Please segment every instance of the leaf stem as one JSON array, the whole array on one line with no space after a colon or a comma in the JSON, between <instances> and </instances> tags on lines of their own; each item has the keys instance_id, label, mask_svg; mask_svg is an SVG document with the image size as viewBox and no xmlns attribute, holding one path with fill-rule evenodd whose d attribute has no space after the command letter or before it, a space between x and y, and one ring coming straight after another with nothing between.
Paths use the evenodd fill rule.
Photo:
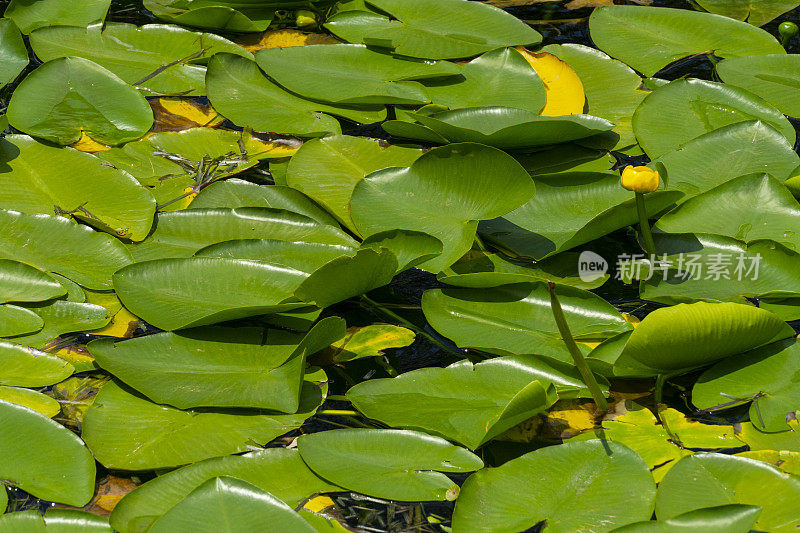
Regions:
<instances>
[{"instance_id":1,"label":"leaf stem","mask_svg":"<svg viewBox=\"0 0 800 533\"><path fill-rule=\"evenodd\" d=\"M651 230L646 210L645 204L644 193L635 193L637 210L638 212L640 227L641 232L644 243L644 252L652 255L656 253L656 249Z\"/></svg>"},{"instance_id":2,"label":"leaf stem","mask_svg":"<svg viewBox=\"0 0 800 533\"><path fill-rule=\"evenodd\" d=\"M589 368L583 355L575 342L568 325L562 308L555 291L555 283L548 281L550 295L551 307L553 314L561 336L577 367L584 381L593 397L598 408L602 413L606 413L609 409L609 405L593 373Z\"/></svg>"}]
</instances>

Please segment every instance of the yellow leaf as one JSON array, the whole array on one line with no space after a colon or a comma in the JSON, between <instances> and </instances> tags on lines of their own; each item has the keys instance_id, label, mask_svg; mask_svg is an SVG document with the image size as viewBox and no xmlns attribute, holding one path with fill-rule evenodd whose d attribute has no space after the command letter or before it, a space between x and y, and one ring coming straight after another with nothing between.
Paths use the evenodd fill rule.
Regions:
<instances>
[{"instance_id":1,"label":"yellow leaf","mask_svg":"<svg viewBox=\"0 0 800 533\"><path fill-rule=\"evenodd\" d=\"M336 44L341 42L331 36L324 34L305 33L301 31L292 29L281 29L277 30L269 30L260 34L249 34L242 37L235 42L247 50L251 52L267 48L292 47L323 44Z\"/></svg>"},{"instance_id":2,"label":"yellow leaf","mask_svg":"<svg viewBox=\"0 0 800 533\"><path fill-rule=\"evenodd\" d=\"M315 360L315 364L333 364L360 358L379 356L383 354L383 350L408 346L414 342L416 336L414 332L406 328L387 324L374 324L364 327L354 327L348 328L346 336L318 354Z\"/></svg>"},{"instance_id":3,"label":"yellow leaf","mask_svg":"<svg viewBox=\"0 0 800 533\"><path fill-rule=\"evenodd\" d=\"M81 138L70 147L83 152L93 153L110 150L111 147L97 142L90 137L85 132L81 132Z\"/></svg>"},{"instance_id":4,"label":"yellow leaf","mask_svg":"<svg viewBox=\"0 0 800 533\"><path fill-rule=\"evenodd\" d=\"M181 131L196 127L216 127L223 123L225 119L220 115L208 104L202 104L190 98L168 97L161 97L148 100L154 115L154 123L150 133L156 133L172 131Z\"/></svg>"},{"instance_id":5,"label":"yellow leaf","mask_svg":"<svg viewBox=\"0 0 800 533\"><path fill-rule=\"evenodd\" d=\"M308 502L306 502L303 508L304 509L311 511L315 513L319 513L325 511L325 510L335 506L334 502L329 496L320 495L310 499Z\"/></svg>"},{"instance_id":6,"label":"yellow leaf","mask_svg":"<svg viewBox=\"0 0 800 533\"><path fill-rule=\"evenodd\" d=\"M130 338L133 336L133 332L138 328L141 322L139 318L123 307L113 316L109 324L102 328L91 332L92 335Z\"/></svg>"},{"instance_id":7,"label":"yellow leaf","mask_svg":"<svg viewBox=\"0 0 800 533\"><path fill-rule=\"evenodd\" d=\"M636 316L626 313L622 312L624 313L621 313L622 317L635 328L639 325L641 321Z\"/></svg>"},{"instance_id":8,"label":"yellow leaf","mask_svg":"<svg viewBox=\"0 0 800 533\"><path fill-rule=\"evenodd\" d=\"M546 103L541 113L542 116L560 116L574 114L582 114L586 101L582 82L576 73L567 63L548 53L533 53L521 46L516 48L532 66L544 83L546 92Z\"/></svg>"},{"instance_id":9,"label":"yellow leaf","mask_svg":"<svg viewBox=\"0 0 800 533\"><path fill-rule=\"evenodd\" d=\"M787 473L796 475L800 475L800 452L789 451L783 450L779 451L769 450L760 450L758 451L748 451L735 454L738 456L744 457L764 462L782 470Z\"/></svg>"},{"instance_id":10,"label":"yellow leaf","mask_svg":"<svg viewBox=\"0 0 800 533\"><path fill-rule=\"evenodd\" d=\"M614 4L614 0L572 0L565 5L566 8L572 10L590 7L600 7Z\"/></svg>"},{"instance_id":11,"label":"yellow leaf","mask_svg":"<svg viewBox=\"0 0 800 533\"><path fill-rule=\"evenodd\" d=\"M85 347L86 346L74 345L59 349L53 354L73 365L77 372L82 372L97 369L93 358Z\"/></svg>"}]
</instances>

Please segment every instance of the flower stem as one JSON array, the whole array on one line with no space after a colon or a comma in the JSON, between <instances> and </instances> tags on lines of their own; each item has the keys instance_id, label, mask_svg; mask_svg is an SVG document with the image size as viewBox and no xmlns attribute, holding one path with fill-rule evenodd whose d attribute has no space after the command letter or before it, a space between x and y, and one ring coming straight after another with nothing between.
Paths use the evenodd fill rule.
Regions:
<instances>
[{"instance_id":1,"label":"flower stem","mask_svg":"<svg viewBox=\"0 0 800 533\"><path fill-rule=\"evenodd\" d=\"M577 367L595 402L599 410L603 413L609 411L609 405L594 375L588 366L583 355L575 342L570 330L563 311L555 291L555 283L548 281L552 311L561 336Z\"/></svg>"},{"instance_id":2,"label":"flower stem","mask_svg":"<svg viewBox=\"0 0 800 533\"><path fill-rule=\"evenodd\" d=\"M640 228L644 244L644 252L651 255L656 253L656 249L651 230L646 210L645 204L644 193L635 193L636 199L636 204L639 218Z\"/></svg>"}]
</instances>

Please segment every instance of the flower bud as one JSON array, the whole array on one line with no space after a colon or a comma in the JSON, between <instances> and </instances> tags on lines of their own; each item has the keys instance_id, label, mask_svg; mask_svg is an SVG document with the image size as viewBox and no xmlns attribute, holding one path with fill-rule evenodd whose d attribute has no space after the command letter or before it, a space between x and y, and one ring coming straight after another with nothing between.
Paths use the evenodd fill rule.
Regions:
<instances>
[{"instance_id":1,"label":"flower bud","mask_svg":"<svg viewBox=\"0 0 800 533\"><path fill-rule=\"evenodd\" d=\"M621 185L626 189L639 193L649 193L657 190L659 185L659 173L651 168L644 166L639 166L635 167L629 165L623 170L621 178Z\"/></svg>"},{"instance_id":2,"label":"flower bud","mask_svg":"<svg viewBox=\"0 0 800 533\"><path fill-rule=\"evenodd\" d=\"M788 21L780 24L778 29L782 44L785 48L789 41L800 34L800 29L797 24Z\"/></svg>"},{"instance_id":3,"label":"flower bud","mask_svg":"<svg viewBox=\"0 0 800 533\"><path fill-rule=\"evenodd\" d=\"M306 10L300 10L296 12L295 22L297 27L303 27L316 26L317 22L316 15L312 11Z\"/></svg>"}]
</instances>

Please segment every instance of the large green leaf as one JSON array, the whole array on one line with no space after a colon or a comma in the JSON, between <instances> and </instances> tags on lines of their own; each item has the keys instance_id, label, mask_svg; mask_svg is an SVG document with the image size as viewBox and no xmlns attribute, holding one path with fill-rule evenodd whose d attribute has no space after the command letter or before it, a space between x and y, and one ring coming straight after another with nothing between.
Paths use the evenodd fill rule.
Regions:
<instances>
[{"instance_id":1,"label":"large green leaf","mask_svg":"<svg viewBox=\"0 0 800 533\"><path fill-rule=\"evenodd\" d=\"M58 401L52 397L28 388L0 386L0 400L24 406L37 412L49 418L53 418L61 412L61 407ZM2 502L0 502L0 510L4 509ZM0 499L2 496L2 489L0 489Z\"/></svg>"},{"instance_id":2,"label":"large green leaf","mask_svg":"<svg viewBox=\"0 0 800 533\"><path fill-rule=\"evenodd\" d=\"M65 212L82 221L119 236L136 241L144 239L150 231L156 206L152 195L130 176L104 165L95 157L67 147L54 147L22 135L12 135L0 140L0 158L4 162L0 171L0 186L4 191L0 208L17 210L26 213L58 214Z\"/></svg>"},{"instance_id":3,"label":"large green leaf","mask_svg":"<svg viewBox=\"0 0 800 533\"><path fill-rule=\"evenodd\" d=\"M236 32L249 32L264 31L270 24L275 14L276 6L283 4L290 4L293 2L264 2L259 0L179 0L144 0L144 7L161 19L172 23L190 26Z\"/></svg>"},{"instance_id":4,"label":"large green leaf","mask_svg":"<svg viewBox=\"0 0 800 533\"><path fill-rule=\"evenodd\" d=\"M459 76L433 80L422 80L432 103L453 109L471 107L494 106L502 106L527 110L538 114L545 105L545 87L535 70L520 52L512 48L500 48L485 53L461 67Z\"/></svg>"},{"instance_id":5,"label":"large green leaf","mask_svg":"<svg viewBox=\"0 0 800 533\"><path fill-rule=\"evenodd\" d=\"M658 309L647 316L631 334L622 353L614 365L616 375L635 376L651 376L659 374L679 374L794 335L794 330L771 312L744 304L697 302Z\"/></svg>"},{"instance_id":6,"label":"large green leaf","mask_svg":"<svg viewBox=\"0 0 800 533\"><path fill-rule=\"evenodd\" d=\"M500 47L541 43L542 36L523 22L493 6L462 0L367 0L370 5L390 15L391 17L367 11L345 11L329 19L325 27L346 41L390 48L399 54L414 57L439 59L469 57Z\"/></svg>"},{"instance_id":7,"label":"large green leaf","mask_svg":"<svg viewBox=\"0 0 800 533\"><path fill-rule=\"evenodd\" d=\"M420 265L429 271L438 271L452 264L472 246L478 221L498 217L522 205L534 193L534 187L527 173L514 159L499 150L476 144L467 143L449 145L429 151L407 168L389 168L371 174L356 185L350 205L352 218L359 232L366 237L388 230L401 229L424 232L437 238L444 243L444 252L438 257Z\"/></svg>"},{"instance_id":8,"label":"large green leaf","mask_svg":"<svg viewBox=\"0 0 800 533\"><path fill-rule=\"evenodd\" d=\"M41 349L57 337L65 333L88 331L103 327L110 321L112 313L104 307L88 303L59 300L45 302L24 304L27 308L41 317L44 322L43 328L37 332L29 335L15 337L11 340L17 343Z\"/></svg>"},{"instance_id":9,"label":"large green leaf","mask_svg":"<svg viewBox=\"0 0 800 533\"><path fill-rule=\"evenodd\" d=\"M78 437L64 426L28 408L0 400L0 424L4 428L0 435L0 454L3 458L0 468L0 478L42 499L74 506L81 506L89 502L94 493L95 481L95 463L91 454Z\"/></svg>"},{"instance_id":10,"label":"large green leaf","mask_svg":"<svg viewBox=\"0 0 800 533\"><path fill-rule=\"evenodd\" d=\"M531 257L538 260L591 241L638 221L634 195L620 185L619 175L615 173L583 172L564 173L534 176L533 180L536 185L536 194L525 204L501 218L481 223L479 228L481 235L522 256ZM646 205L648 215L653 216L681 198L681 193L659 191L648 195Z\"/></svg>"},{"instance_id":11,"label":"large green leaf","mask_svg":"<svg viewBox=\"0 0 800 533\"><path fill-rule=\"evenodd\" d=\"M33 312L27 309L14 305L4 304L0 306L0 337L9 337L34 333L42 328L44 323L43 319Z\"/></svg>"},{"instance_id":12,"label":"large green leaf","mask_svg":"<svg viewBox=\"0 0 800 533\"><path fill-rule=\"evenodd\" d=\"M191 209L160 214L156 228L144 242L127 246L136 262L168 258L189 257L202 248L225 241L241 239L274 239L295 242L310 242L348 246L356 242L338 227L320 224L305 216L282 210L266 208L236 208L232 209Z\"/></svg>"},{"instance_id":13,"label":"large green leaf","mask_svg":"<svg viewBox=\"0 0 800 533\"><path fill-rule=\"evenodd\" d=\"M73 366L60 358L41 351L4 341L0 341L0 385L5 385L25 387L42 387L58 383L73 374L74 370Z\"/></svg>"},{"instance_id":14,"label":"large green leaf","mask_svg":"<svg viewBox=\"0 0 800 533\"><path fill-rule=\"evenodd\" d=\"M62 145L70 144L80 140L83 131L93 139L105 144L116 145L139 138L149 130L153 122L152 111L145 98L112 72L93 62L82 58L69 57L54 60L39 67L22 81L13 93L7 112L9 123L14 127L28 134Z\"/></svg>"},{"instance_id":15,"label":"large green leaf","mask_svg":"<svg viewBox=\"0 0 800 533\"><path fill-rule=\"evenodd\" d=\"M699 531L706 533L747 533L751 531L761 512L761 508L757 506L733 504L719 506L694 510L663 521L645 521L612 530L616 533L693 533Z\"/></svg>"},{"instance_id":16,"label":"large green leaf","mask_svg":"<svg viewBox=\"0 0 800 533\"><path fill-rule=\"evenodd\" d=\"M268 79L255 62L239 56L223 53L214 56L209 62L206 78L206 85L208 96L215 109L239 126L250 127L255 130L294 134L304 136L319 136L328 133L339 133L341 129L339 123L332 115L341 116L357 122L366 123L378 122L386 118L385 106L336 106L310 101L290 93Z\"/></svg>"},{"instance_id":17,"label":"large green leaf","mask_svg":"<svg viewBox=\"0 0 800 533\"><path fill-rule=\"evenodd\" d=\"M16 512L0 517L0 533L114 533L106 518L80 510L68 509L48 508L44 518L38 510L32 510Z\"/></svg>"},{"instance_id":18,"label":"large green leaf","mask_svg":"<svg viewBox=\"0 0 800 533\"><path fill-rule=\"evenodd\" d=\"M73 0L67 3L60 0L10 0L3 16L12 19L26 35L38 28L55 24L66 26L84 26L94 23L102 23L110 6L111 0Z\"/></svg>"},{"instance_id":19,"label":"large green leaf","mask_svg":"<svg viewBox=\"0 0 800 533\"><path fill-rule=\"evenodd\" d=\"M366 138L336 135L312 140L305 143L291 159L287 168L286 179L287 185L304 193L319 203L350 229L354 229L354 224L350 216L350 200L357 183L370 173L389 167L407 167L420 157L423 151L390 145L386 146L380 143Z\"/></svg>"},{"instance_id":20,"label":"large green leaf","mask_svg":"<svg viewBox=\"0 0 800 533\"><path fill-rule=\"evenodd\" d=\"M716 71L724 82L744 88L762 98L773 105L785 114L795 117L800 117L800 106L796 101L797 90L800 89L800 58L796 55L779 54L762 56L747 56L727 59L716 66Z\"/></svg>"},{"instance_id":21,"label":"large green leaf","mask_svg":"<svg viewBox=\"0 0 800 533\"><path fill-rule=\"evenodd\" d=\"M734 86L697 79L679 79L657 89L645 98L633 116L633 129L642 148L653 160L683 147L686 143L703 135L735 123L756 120L762 121L776 128L793 145L796 138L795 130L781 112L752 93ZM670 109L669 113L664 113L664 109ZM720 163L717 157L715 165Z\"/></svg>"},{"instance_id":22,"label":"large green leaf","mask_svg":"<svg viewBox=\"0 0 800 533\"><path fill-rule=\"evenodd\" d=\"M619 136L616 146L617 149L623 149L637 142L633 133L632 122L633 113L648 93L640 89L642 81L638 74L623 63L613 59L600 51L580 44L563 44L544 47L542 51L552 54L568 64L580 78L587 101L586 114L606 119L614 124L613 132Z\"/></svg>"},{"instance_id":23,"label":"large green leaf","mask_svg":"<svg viewBox=\"0 0 800 533\"><path fill-rule=\"evenodd\" d=\"M668 173L668 188L684 192L686 196L681 201L711 189L732 179L749 174L767 172L780 181L786 180L800 164L800 159L784 136L768 124L760 121L746 121L725 126L687 142L677 150L655 160L664 164Z\"/></svg>"},{"instance_id":24,"label":"large green leaf","mask_svg":"<svg viewBox=\"0 0 800 533\"><path fill-rule=\"evenodd\" d=\"M587 115L567 115L559 117L543 117L534 112L521 109L492 106L445 111L426 116L418 113L411 116L426 128L450 142L471 142L484 144L503 149L523 149L587 138L611 130L614 125L604 119ZM402 137L406 135L405 131L396 130L396 126L404 127L403 123L392 121L384 124L384 129L390 133Z\"/></svg>"},{"instance_id":25,"label":"large green leaf","mask_svg":"<svg viewBox=\"0 0 800 533\"><path fill-rule=\"evenodd\" d=\"M99 365L155 402L183 409L198 407L250 407L292 413L298 410L307 356L344 337L346 328L344 321L336 317L329 317L318 324L305 336L281 330L265 330L261 328L228 328L214 327L183 331L179 333L163 333L115 343L110 338L89 342L88 349Z\"/></svg>"},{"instance_id":26,"label":"large green leaf","mask_svg":"<svg viewBox=\"0 0 800 533\"><path fill-rule=\"evenodd\" d=\"M279 84L290 91L309 99L337 104L423 104L429 102L430 98L419 80L457 75L459 71L458 67L450 62L413 60L374 50L363 45L339 44L270 48L259 50L256 54L256 61L261 69Z\"/></svg>"},{"instance_id":27,"label":"large green leaf","mask_svg":"<svg viewBox=\"0 0 800 533\"><path fill-rule=\"evenodd\" d=\"M199 257L214 257L258 261L269 258L271 262L284 263L303 272L313 272L324 265L344 255L353 254L355 249L348 246L316 243L296 242L268 239L249 239L247 240L233 240L211 245L198 251L195 255Z\"/></svg>"},{"instance_id":28,"label":"large green leaf","mask_svg":"<svg viewBox=\"0 0 800 533\"><path fill-rule=\"evenodd\" d=\"M30 37L32 49L43 62L63 57L81 57L94 62L109 70L127 83L135 86L147 95L205 95L205 67L201 63L216 53L226 52L247 57L253 56L239 46L218 35L193 32L179 27L153 24L139 27L124 23L109 23L104 26L70 27L65 25L49 26L33 32Z\"/></svg>"},{"instance_id":29,"label":"large green leaf","mask_svg":"<svg viewBox=\"0 0 800 533\"><path fill-rule=\"evenodd\" d=\"M313 471L325 479L345 488L375 497L405 501L430 501L455 500L460 488L441 472L469 472L483 468L483 462L472 453L443 439L415 431L367 429L343 429L303 435L298 440L298 448L303 459Z\"/></svg>"},{"instance_id":30,"label":"large green leaf","mask_svg":"<svg viewBox=\"0 0 800 533\"><path fill-rule=\"evenodd\" d=\"M545 282L509 285L488 289L435 289L427 291L423 296L422 307L426 317L433 328L463 348L476 348L494 352L501 351L519 354L535 354L551 356L566 361L573 361L560 335L550 305L549 289ZM612 305L593 293L572 287L558 285L557 292L573 335L580 339L591 340L602 340L632 328Z\"/></svg>"},{"instance_id":31,"label":"large green leaf","mask_svg":"<svg viewBox=\"0 0 800 533\"><path fill-rule=\"evenodd\" d=\"M649 519L653 510L655 495L655 484L646 464L634 451L620 444L591 441L583 443L573 443L539 449L507 462L498 468L484 469L469 477L464 485L453 516L453 531L490 532L524 531L545 520L547 532L605 531L634 522Z\"/></svg>"},{"instance_id":32,"label":"large green leaf","mask_svg":"<svg viewBox=\"0 0 800 533\"><path fill-rule=\"evenodd\" d=\"M761 506L762 512L754 529L776 533L794 531L800 523L800 511L794 503L800 498L800 480L760 461L732 456L708 453L701 453L684 458L671 469L659 486L656 501L656 514L659 520L667 520L687 512L702 508L735 503Z\"/></svg>"},{"instance_id":33,"label":"large green leaf","mask_svg":"<svg viewBox=\"0 0 800 533\"><path fill-rule=\"evenodd\" d=\"M794 250L800 250L800 206L789 190L777 179L767 174L751 174L730 180L688 200L659 219L654 227L668 233L708 233L727 236L747 242L764 239L776 241Z\"/></svg>"},{"instance_id":34,"label":"large green leaf","mask_svg":"<svg viewBox=\"0 0 800 533\"><path fill-rule=\"evenodd\" d=\"M15 80L20 73L29 63L28 55L26 47L19 30L16 26L13 21L7 18L2 18L0 22L0 60L0 88Z\"/></svg>"},{"instance_id":35,"label":"large green leaf","mask_svg":"<svg viewBox=\"0 0 800 533\"><path fill-rule=\"evenodd\" d=\"M797 0L696 0L696 3L709 12L719 14L739 20L745 20L749 23L755 26L762 26L784 13L789 11L798 6Z\"/></svg>"},{"instance_id":36,"label":"large green leaf","mask_svg":"<svg viewBox=\"0 0 800 533\"><path fill-rule=\"evenodd\" d=\"M633 6L605 6L595 10L590 18L590 28L592 40L599 48L613 57L621 60L647 76L652 76L669 64L682 58L699 54L710 53L723 58L751 55L779 54L786 53L775 38L764 31L749 25L720 16L683 9Z\"/></svg>"},{"instance_id":37,"label":"large green leaf","mask_svg":"<svg viewBox=\"0 0 800 533\"><path fill-rule=\"evenodd\" d=\"M9 259L0 259L0 303L13 302L35 302L47 300L64 295L66 290L57 280L48 274L30 265Z\"/></svg>"},{"instance_id":38,"label":"large green leaf","mask_svg":"<svg viewBox=\"0 0 800 533\"><path fill-rule=\"evenodd\" d=\"M385 423L390 426L421 430L447 438L474 449L506 430L546 409L556 398L555 389L550 387L552 383L558 388L579 389L584 387L577 374L571 367L534 359L526 356L508 356L488 360L474 365L465 360L444 368L425 368L402 374L396 378L374 379L360 383L348 391L347 396L356 408L368 417Z\"/></svg>"},{"instance_id":39,"label":"large green leaf","mask_svg":"<svg viewBox=\"0 0 800 533\"><path fill-rule=\"evenodd\" d=\"M218 477L209 480L193 491L180 502L155 521L149 531L154 532L171 533L176 531L211 530L223 533L245 532L258 530L268 523L270 530L305 533L313 533L317 531L289 506L270 494L242 480L228 477Z\"/></svg>"},{"instance_id":40,"label":"large green leaf","mask_svg":"<svg viewBox=\"0 0 800 533\"><path fill-rule=\"evenodd\" d=\"M125 496L114 509L111 516L111 522L115 529L126 532L139 533L146 531L155 520L181 501L185 497L205 482L219 476L231 477L245 481L269 493L293 507L314 493L335 491L340 489L315 475L302 460L296 449L272 448L242 455L208 459L164 474L149 481Z\"/></svg>"},{"instance_id":41,"label":"large green leaf","mask_svg":"<svg viewBox=\"0 0 800 533\"><path fill-rule=\"evenodd\" d=\"M144 470L179 466L209 458L247 451L252 445L263 445L277 437L299 427L321 404L327 391L324 374L320 372L322 382L304 381L298 414L284 414L261 410L230 409L222 410L207 409L183 410L153 403L133 391L114 382L106 383L83 418L83 437L99 462L111 469ZM315 375L309 374L306 379L317 379Z\"/></svg>"},{"instance_id":42,"label":"large green leaf","mask_svg":"<svg viewBox=\"0 0 800 533\"><path fill-rule=\"evenodd\" d=\"M750 420L757 429L770 432L788 431L787 416L800 408L800 347L794 338L765 346L734 358L721 361L706 371L699 377L692 390L692 403L700 409L725 408L741 404L751 403Z\"/></svg>"}]
</instances>

